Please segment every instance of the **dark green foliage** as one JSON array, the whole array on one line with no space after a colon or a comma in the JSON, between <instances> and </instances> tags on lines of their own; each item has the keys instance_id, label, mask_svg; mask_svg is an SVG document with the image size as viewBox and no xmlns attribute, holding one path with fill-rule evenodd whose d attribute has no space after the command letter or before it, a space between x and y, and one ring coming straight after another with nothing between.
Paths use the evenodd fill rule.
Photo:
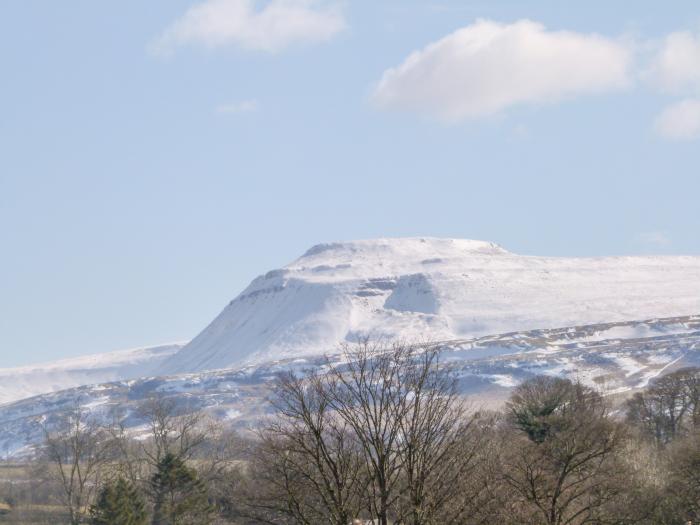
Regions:
<instances>
[{"instance_id":1,"label":"dark green foliage","mask_svg":"<svg viewBox=\"0 0 700 525\"><path fill-rule=\"evenodd\" d=\"M94 525L145 525L147 521L144 499L131 483L120 477L116 481L105 484L100 491L96 503L90 507L90 522Z\"/></svg>"},{"instance_id":2,"label":"dark green foliage","mask_svg":"<svg viewBox=\"0 0 700 525\"><path fill-rule=\"evenodd\" d=\"M160 461L150 483L154 506L153 525L175 525L182 524L195 525L211 523L212 519L213 507L209 504L206 486L198 477L196 471L186 465L182 459L171 453L167 453Z\"/></svg>"},{"instance_id":3,"label":"dark green foliage","mask_svg":"<svg viewBox=\"0 0 700 525\"><path fill-rule=\"evenodd\" d=\"M539 376L525 382L515 389L507 406L507 412L514 425L527 434L530 440L540 444L553 433L565 426L567 422L566 413L572 411L581 394L579 387L567 380L548 376Z\"/></svg>"},{"instance_id":4,"label":"dark green foliage","mask_svg":"<svg viewBox=\"0 0 700 525\"><path fill-rule=\"evenodd\" d=\"M503 480L513 491L511 501L518 509L517 523L541 523L551 525L601 523L609 511L609 502L619 497L623 486L621 477L625 464L621 461L625 443L625 434L622 428L610 418L607 404L599 394L589 387L563 379L539 376L524 382L515 388L507 407L507 413L512 427L507 431L504 451L501 455Z\"/></svg>"}]
</instances>

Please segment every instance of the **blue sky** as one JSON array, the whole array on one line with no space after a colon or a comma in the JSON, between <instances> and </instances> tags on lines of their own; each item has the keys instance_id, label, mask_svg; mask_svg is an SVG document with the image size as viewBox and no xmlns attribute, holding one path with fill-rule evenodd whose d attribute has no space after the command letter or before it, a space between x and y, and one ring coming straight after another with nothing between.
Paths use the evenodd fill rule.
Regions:
<instances>
[{"instance_id":1,"label":"blue sky","mask_svg":"<svg viewBox=\"0 0 700 525\"><path fill-rule=\"evenodd\" d=\"M285 264L318 242L387 236L442 236L491 240L517 253L555 255L700 254L700 8L696 2L456 1L418 1L192 0L102 2L10 0L0 10L0 367L191 338L256 275Z\"/></svg>"}]
</instances>

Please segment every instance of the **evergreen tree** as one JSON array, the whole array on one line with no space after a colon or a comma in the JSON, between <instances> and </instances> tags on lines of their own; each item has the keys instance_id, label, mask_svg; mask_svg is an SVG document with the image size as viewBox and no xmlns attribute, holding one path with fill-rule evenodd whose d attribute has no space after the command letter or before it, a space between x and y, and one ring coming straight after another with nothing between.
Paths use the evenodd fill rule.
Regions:
<instances>
[{"instance_id":1,"label":"evergreen tree","mask_svg":"<svg viewBox=\"0 0 700 525\"><path fill-rule=\"evenodd\" d=\"M147 519L144 500L134 486L120 476L116 481L108 483L102 487L96 502L90 509L90 522L94 525L146 525Z\"/></svg>"},{"instance_id":2,"label":"evergreen tree","mask_svg":"<svg viewBox=\"0 0 700 525\"><path fill-rule=\"evenodd\" d=\"M196 471L186 465L182 459L171 453L167 453L159 462L150 482L154 506L153 525L178 525L182 524L193 525L203 525L211 523L213 509L209 503L206 487L202 480L198 478Z\"/></svg>"}]
</instances>

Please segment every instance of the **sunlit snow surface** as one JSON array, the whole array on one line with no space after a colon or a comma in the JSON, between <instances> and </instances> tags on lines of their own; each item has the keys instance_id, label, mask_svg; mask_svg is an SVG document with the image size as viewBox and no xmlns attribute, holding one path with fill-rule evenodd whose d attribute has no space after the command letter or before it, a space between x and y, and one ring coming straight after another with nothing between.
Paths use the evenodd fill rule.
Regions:
<instances>
[{"instance_id":1,"label":"sunlit snow surface","mask_svg":"<svg viewBox=\"0 0 700 525\"><path fill-rule=\"evenodd\" d=\"M19 455L29 453L41 437L40 420L53 425L78 403L96 416L111 420L116 409L126 417L126 424L136 434L145 428L136 407L154 393L172 398L184 411L204 410L215 418L241 429L255 426L269 411L270 380L281 370L303 370L324 365L324 354L337 361L338 343L367 335L385 340L440 341L445 351L443 359L459 378L460 391L478 405L494 406L503 401L512 387L537 374L557 375L581 380L608 395L623 394L646 385L661 373L700 362L700 257L642 257L564 258L518 256L494 244L480 241L413 238L347 242L316 246L291 264L256 278L224 311L189 344L113 353L0 372L0 428L0 453Z\"/></svg>"},{"instance_id":2,"label":"sunlit snow surface","mask_svg":"<svg viewBox=\"0 0 700 525\"><path fill-rule=\"evenodd\" d=\"M540 374L556 375L582 381L606 395L621 394L645 387L658 375L681 367L700 364L700 315L641 321L574 326L558 329L542 329L442 342L442 361L459 379L459 391L475 406L495 407L505 400L511 388L527 378ZM278 372L291 370L302 374L313 367L323 371L327 359L340 364L343 356L332 352L324 357L316 356L275 360L223 370L166 376L157 376L76 388L39 396L0 406L0 451L14 456L31 453L33 446L41 441L42 434L39 422L56 423L78 404L98 418L111 421L115 412L125 416L127 425L137 436L147 428L138 416L137 405L154 395L166 396L184 411L203 411L226 424L242 430L254 427L272 413L268 401L271 391L271 382Z\"/></svg>"},{"instance_id":3,"label":"sunlit snow surface","mask_svg":"<svg viewBox=\"0 0 700 525\"><path fill-rule=\"evenodd\" d=\"M0 369L0 404L41 394L89 384L141 377L152 373L169 357L183 347L185 343L174 343L163 345L104 353L67 359L53 362L21 367Z\"/></svg>"},{"instance_id":4,"label":"sunlit snow surface","mask_svg":"<svg viewBox=\"0 0 700 525\"><path fill-rule=\"evenodd\" d=\"M512 331L688 315L700 313L700 257L642 257L558 258L515 255L490 242L427 238L383 239L317 245L289 265L256 278L203 332L162 366L165 373L184 373L266 362L272 359L319 355L334 348L339 341L351 341L363 335L393 339L424 339L443 340L469 338Z\"/></svg>"}]
</instances>

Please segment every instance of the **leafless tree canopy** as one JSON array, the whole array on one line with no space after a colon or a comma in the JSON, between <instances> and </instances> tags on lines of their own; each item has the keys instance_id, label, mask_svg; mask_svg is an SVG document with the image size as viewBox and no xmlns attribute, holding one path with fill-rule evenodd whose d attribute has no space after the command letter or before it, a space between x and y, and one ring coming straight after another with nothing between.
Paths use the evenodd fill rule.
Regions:
<instances>
[{"instance_id":1,"label":"leafless tree canopy","mask_svg":"<svg viewBox=\"0 0 700 525\"><path fill-rule=\"evenodd\" d=\"M60 487L59 499L67 509L71 525L81 523L87 505L91 502L106 466L112 457L113 447L108 433L95 419L91 418L77 405L57 429L51 431L44 423L43 428L45 437L43 454L48 466L46 474L57 481Z\"/></svg>"},{"instance_id":2,"label":"leafless tree canopy","mask_svg":"<svg viewBox=\"0 0 700 525\"><path fill-rule=\"evenodd\" d=\"M503 457L503 479L513 490L525 513L522 517L524 522L558 525L593 522L598 521L600 509L616 496L620 486L617 476L620 466L615 456L622 448L625 436L622 427L609 418L607 405L600 395L588 387L562 379L540 376L524 383L516 388L506 409L511 431Z\"/></svg>"},{"instance_id":3,"label":"leafless tree canopy","mask_svg":"<svg viewBox=\"0 0 700 525\"><path fill-rule=\"evenodd\" d=\"M700 427L700 368L684 368L661 377L652 384L646 391L637 393L628 403L628 409L627 416L629 421L640 429L648 438L652 439L659 445L664 445L681 436L697 431Z\"/></svg>"},{"instance_id":4,"label":"leafless tree canopy","mask_svg":"<svg viewBox=\"0 0 700 525\"><path fill-rule=\"evenodd\" d=\"M488 413L465 404L455 371L443 359L439 349L429 344L378 345L367 341L345 347L342 356L301 374L284 373L276 379L271 403L276 412L252 439L246 439L165 396L146 400L137 412L143 424L139 435L125 426L124 414L115 413L110 424L81 410L79 401L63 422L43 421L45 445L29 470L31 478L24 483L0 482L0 512L19 523L86 523L97 493L117 480L139 494L141 514L153 523L185 523L386 525L499 524L509 525L658 524L670 525L700 523L700 369L682 369L662 377L613 410L608 399L581 383L550 377L534 377L516 386L503 410ZM108 511L119 515L120 507L114 503Z\"/></svg>"},{"instance_id":5,"label":"leafless tree canopy","mask_svg":"<svg viewBox=\"0 0 700 525\"><path fill-rule=\"evenodd\" d=\"M468 414L457 394L455 379L440 363L440 351L433 346L396 344L386 347L363 342L355 346L347 346L339 362L328 361L323 374L311 372L303 376L287 374L279 378L273 403L281 417L263 431L259 462L273 493L261 498L257 505L300 523L325 523L346 524L357 518L388 524L460 523L486 490L484 484L465 483L482 460L475 414Z\"/></svg>"}]
</instances>

